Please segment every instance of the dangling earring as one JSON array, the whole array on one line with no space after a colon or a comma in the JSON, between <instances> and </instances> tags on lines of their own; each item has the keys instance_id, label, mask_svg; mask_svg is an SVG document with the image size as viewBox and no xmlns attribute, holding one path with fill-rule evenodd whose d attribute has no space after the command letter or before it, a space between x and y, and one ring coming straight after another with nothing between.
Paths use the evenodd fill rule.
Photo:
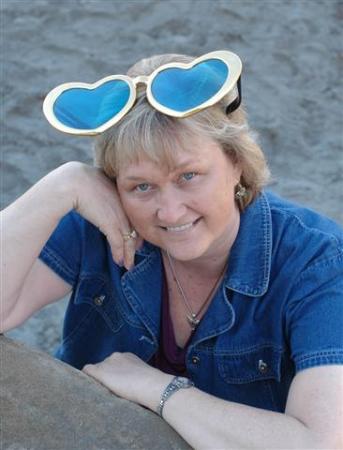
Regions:
<instances>
[{"instance_id":1,"label":"dangling earring","mask_svg":"<svg viewBox=\"0 0 343 450\"><path fill-rule=\"evenodd\" d=\"M237 200L241 200L245 197L247 193L247 189L240 183L239 182L236 186L235 199Z\"/></svg>"}]
</instances>

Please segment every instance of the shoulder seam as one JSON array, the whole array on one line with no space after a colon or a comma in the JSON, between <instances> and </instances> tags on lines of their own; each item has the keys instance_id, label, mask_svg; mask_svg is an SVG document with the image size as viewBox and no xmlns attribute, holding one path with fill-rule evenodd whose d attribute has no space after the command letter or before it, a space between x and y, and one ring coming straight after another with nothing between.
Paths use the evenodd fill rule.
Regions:
<instances>
[{"instance_id":1,"label":"shoulder seam","mask_svg":"<svg viewBox=\"0 0 343 450\"><path fill-rule=\"evenodd\" d=\"M328 266L334 263L336 259L338 261L342 260L343 263L343 249L342 247L338 247L337 252L329 257L316 260L304 270L300 273L298 277L296 282L294 284L294 288L301 282L306 275L310 274L313 270L318 268L318 266ZM342 272L343 274L343 269Z\"/></svg>"},{"instance_id":2,"label":"shoulder seam","mask_svg":"<svg viewBox=\"0 0 343 450\"><path fill-rule=\"evenodd\" d=\"M328 238L333 239L337 242L337 244L343 244L336 234L330 233L328 233L324 231L314 227L310 227L304 223L300 217L297 214L293 213L270 206L271 213L273 214L273 213L288 217L290 220L294 220L295 221L301 226L305 229L314 233L315 234L316 233L321 234L328 237Z\"/></svg>"}]
</instances>

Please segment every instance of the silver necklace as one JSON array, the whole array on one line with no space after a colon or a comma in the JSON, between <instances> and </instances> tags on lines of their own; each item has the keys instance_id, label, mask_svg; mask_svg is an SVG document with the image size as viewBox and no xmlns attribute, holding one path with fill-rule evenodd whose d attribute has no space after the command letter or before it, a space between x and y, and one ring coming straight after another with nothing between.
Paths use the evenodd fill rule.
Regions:
<instances>
[{"instance_id":1,"label":"silver necklace","mask_svg":"<svg viewBox=\"0 0 343 450\"><path fill-rule=\"evenodd\" d=\"M227 267L227 263L216 281L216 282L209 294L200 308L196 314L191 307L186 295L178 278L176 272L174 265L173 265L171 257L168 251L166 251L167 256L168 260L173 276L175 282L177 286L188 312L186 315L187 320L193 332L196 329L200 322L199 315L203 310L206 305L212 298L216 290L222 279Z\"/></svg>"}]
</instances>

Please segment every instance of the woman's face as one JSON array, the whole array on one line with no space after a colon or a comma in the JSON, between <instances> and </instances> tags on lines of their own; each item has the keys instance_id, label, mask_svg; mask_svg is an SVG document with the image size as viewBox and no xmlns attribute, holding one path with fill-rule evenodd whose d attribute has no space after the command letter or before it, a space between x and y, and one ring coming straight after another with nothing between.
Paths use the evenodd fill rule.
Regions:
<instances>
[{"instance_id":1,"label":"woman's face","mask_svg":"<svg viewBox=\"0 0 343 450\"><path fill-rule=\"evenodd\" d=\"M234 187L239 182L241 171L223 152L219 144L209 138L197 137L189 140L189 149L176 149L173 157L174 167L160 166L148 158L143 158L137 163L130 164L122 168L117 178L117 185L123 206L132 225L144 239L169 252L175 259L187 261L205 257L215 257L227 252L235 238L239 225L239 211L234 200Z\"/></svg>"}]
</instances>

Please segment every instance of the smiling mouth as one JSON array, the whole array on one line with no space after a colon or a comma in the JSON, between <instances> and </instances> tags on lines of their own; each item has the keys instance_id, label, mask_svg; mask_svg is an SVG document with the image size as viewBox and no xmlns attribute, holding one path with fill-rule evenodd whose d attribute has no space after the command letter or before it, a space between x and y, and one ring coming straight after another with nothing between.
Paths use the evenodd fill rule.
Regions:
<instances>
[{"instance_id":1,"label":"smiling mouth","mask_svg":"<svg viewBox=\"0 0 343 450\"><path fill-rule=\"evenodd\" d=\"M162 227L165 231L170 232L182 232L188 230L192 228L199 222L201 218L199 218L195 220L195 221L184 224L178 226Z\"/></svg>"}]
</instances>

